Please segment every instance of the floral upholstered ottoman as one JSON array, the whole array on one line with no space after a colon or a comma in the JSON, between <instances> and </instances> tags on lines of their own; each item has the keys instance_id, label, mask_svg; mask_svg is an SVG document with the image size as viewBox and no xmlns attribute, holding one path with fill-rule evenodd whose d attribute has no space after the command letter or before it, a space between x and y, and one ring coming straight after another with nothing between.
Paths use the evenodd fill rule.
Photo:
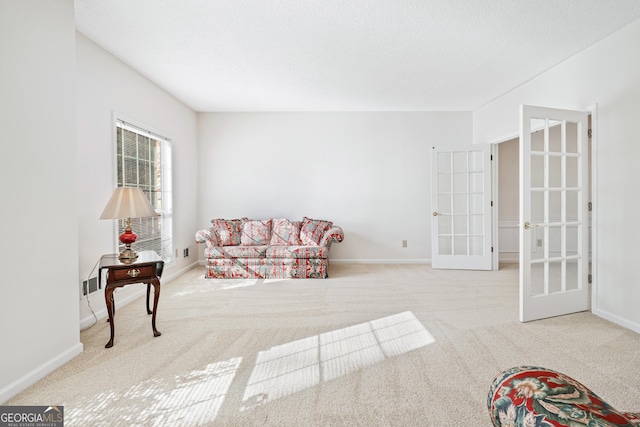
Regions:
<instances>
[{"instance_id":1,"label":"floral upholstered ottoman","mask_svg":"<svg viewBox=\"0 0 640 427\"><path fill-rule=\"evenodd\" d=\"M488 396L488 408L494 426L500 427L640 427L640 413L620 412L612 407L581 383L561 373L540 367L528 366L521 366L502 371L493 380Z\"/></svg>"}]
</instances>

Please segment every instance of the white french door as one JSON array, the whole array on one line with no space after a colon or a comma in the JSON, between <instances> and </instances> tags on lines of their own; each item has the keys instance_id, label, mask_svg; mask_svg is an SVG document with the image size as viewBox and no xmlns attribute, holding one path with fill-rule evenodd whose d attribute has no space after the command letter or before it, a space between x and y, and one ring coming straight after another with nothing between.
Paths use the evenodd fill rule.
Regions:
<instances>
[{"instance_id":1,"label":"white french door","mask_svg":"<svg viewBox=\"0 0 640 427\"><path fill-rule=\"evenodd\" d=\"M521 109L520 150L520 318L522 322L588 310L589 306L588 271L588 113L584 112L537 107L522 105Z\"/></svg>"},{"instance_id":2,"label":"white french door","mask_svg":"<svg viewBox=\"0 0 640 427\"><path fill-rule=\"evenodd\" d=\"M491 235L491 146L487 144L479 145L470 144L463 146L432 147L432 188L431 195L433 212L431 217L432 245L432 269L459 269L492 270Z\"/></svg>"}]
</instances>

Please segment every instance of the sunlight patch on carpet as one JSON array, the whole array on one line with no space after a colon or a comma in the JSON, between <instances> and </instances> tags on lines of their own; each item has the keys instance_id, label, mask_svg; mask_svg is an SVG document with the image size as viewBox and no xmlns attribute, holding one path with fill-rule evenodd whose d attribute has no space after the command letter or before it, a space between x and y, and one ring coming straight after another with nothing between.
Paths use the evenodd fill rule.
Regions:
<instances>
[{"instance_id":1,"label":"sunlight patch on carpet","mask_svg":"<svg viewBox=\"0 0 640 427\"><path fill-rule=\"evenodd\" d=\"M293 280L288 278L268 279L263 278L251 279L216 279L200 277L191 284L186 286L182 289L173 293L171 297L182 297L186 296L208 294L217 291L249 287L268 284L272 284L284 282Z\"/></svg>"},{"instance_id":2,"label":"sunlight patch on carpet","mask_svg":"<svg viewBox=\"0 0 640 427\"><path fill-rule=\"evenodd\" d=\"M426 346L436 341L433 337L411 311L398 314L325 333L277 346L258 354L254 368L244 393L241 412L257 406L292 394L317 385L324 381L329 381L383 361L387 358L395 357Z\"/></svg>"},{"instance_id":3,"label":"sunlight patch on carpet","mask_svg":"<svg viewBox=\"0 0 640 427\"><path fill-rule=\"evenodd\" d=\"M242 360L241 356L224 361L210 364L200 370L195 370L171 379L161 379L144 381L123 392L111 391L95 396L92 403L67 410L65 414L70 425L88 426L93 425L110 425L113 420L125 421L132 425L201 425L212 422L216 418ZM116 400L118 405L111 405Z\"/></svg>"},{"instance_id":4,"label":"sunlight patch on carpet","mask_svg":"<svg viewBox=\"0 0 640 427\"><path fill-rule=\"evenodd\" d=\"M211 279L201 278L193 284L184 288L183 290L173 293L172 297L180 297L184 296L211 293L213 291L250 287L264 283L264 279Z\"/></svg>"}]
</instances>

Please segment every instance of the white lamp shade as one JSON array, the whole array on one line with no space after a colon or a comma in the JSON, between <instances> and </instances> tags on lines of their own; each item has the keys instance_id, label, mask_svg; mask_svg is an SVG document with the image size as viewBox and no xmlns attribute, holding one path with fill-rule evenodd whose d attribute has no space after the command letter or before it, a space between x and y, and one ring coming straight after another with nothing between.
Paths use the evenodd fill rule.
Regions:
<instances>
[{"instance_id":1,"label":"white lamp shade","mask_svg":"<svg viewBox=\"0 0 640 427\"><path fill-rule=\"evenodd\" d=\"M154 216L158 215L147 198L140 188L134 187L117 187L114 191L100 218L101 219L116 219L137 218Z\"/></svg>"}]
</instances>

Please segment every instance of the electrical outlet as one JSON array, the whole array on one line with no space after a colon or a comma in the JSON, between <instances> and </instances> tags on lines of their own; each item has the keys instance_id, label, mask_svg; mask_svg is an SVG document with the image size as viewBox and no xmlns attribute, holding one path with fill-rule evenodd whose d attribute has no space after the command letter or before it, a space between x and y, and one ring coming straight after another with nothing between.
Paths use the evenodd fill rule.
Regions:
<instances>
[{"instance_id":1,"label":"electrical outlet","mask_svg":"<svg viewBox=\"0 0 640 427\"><path fill-rule=\"evenodd\" d=\"M402 247L405 248L407 247L407 240L402 240Z\"/></svg>"},{"instance_id":2,"label":"electrical outlet","mask_svg":"<svg viewBox=\"0 0 640 427\"><path fill-rule=\"evenodd\" d=\"M189 257L190 253L190 252L188 247L183 250L183 258L185 258Z\"/></svg>"}]
</instances>

